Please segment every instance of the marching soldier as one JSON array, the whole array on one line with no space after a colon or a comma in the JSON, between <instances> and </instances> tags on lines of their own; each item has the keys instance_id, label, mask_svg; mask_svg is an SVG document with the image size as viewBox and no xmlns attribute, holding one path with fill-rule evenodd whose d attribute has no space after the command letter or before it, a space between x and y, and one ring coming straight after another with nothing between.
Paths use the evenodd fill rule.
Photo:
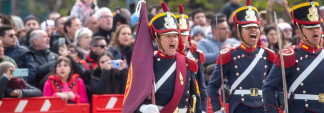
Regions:
<instances>
[{"instance_id":1,"label":"marching soldier","mask_svg":"<svg viewBox=\"0 0 324 113\"><path fill-rule=\"evenodd\" d=\"M277 63L273 67L267 78L263 88L263 97L265 102L264 106L266 112L271 113L278 113L277 104L276 106L275 90L282 86L282 71L284 71L286 76L286 82L288 94L288 111L291 113L312 113L310 112L323 113L324 111L324 81L318 78L323 78L323 73L324 67L323 62L324 54L323 50L319 47L322 31L321 23L321 19L319 11L319 3L312 0L309 2L302 3L295 6L291 9L291 13L293 20L293 25L297 28L296 33L301 38L301 42L298 46L294 45L287 49L282 50L283 59L277 58ZM284 70L281 70L281 60L283 60L284 66Z\"/></svg>"},{"instance_id":2,"label":"marching soldier","mask_svg":"<svg viewBox=\"0 0 324 113\"><path fill-rule=\"evenodd\" d=\"M177 21L174 14L170 13L169 9L167 7L163 1L162 6L164 12L159 14L152 18L151 22L148 24L151 30L151 34L158 46L158 50L154 57L155 58L154 62L155 86L155 97L156 105L150 104L149 102L149 98L138 108L137 112L148 113L188 113L186 112L195 113L201 113L201 104L200 97L198 93L198 89L196 89L195 76L194 72L198 71L198 66L194 58L186 56L182 53L176 52L177 49L184 49L181 38L179 34Z\"/></svg>"},{"instance_id":3,"label":"marching soldier","mask_svg":"<svg viewBox=\"0 0 324 113\"><path fill-rule=\"evenodd\" d=\"M191 45L191 38L189 34L189 26L188 15L184 14L184 9L182 5L183 4L179 4L179 15L176 15L177 20L178 22L179 28L178 28L181 33L182 41L185 48L184 51L188 57L189 56L190 56L195 58L198 64L198 71L196 74L196 84L198 84L199 88L198 88L200 93L197 94L200 94L202 106L202 111L205 113L207 113L207 92L204 75L203 70L203 64L205 60L204 57L205 59L203 52L199 50L195 47Z\"/></svg>"},{"instance_id":4,"label":"marching soldier","mask_svg":"<svg viewBox=\"0 0 324 113\"><path fill-rule=\"evenodd\" d=\"M221 76L227 76L228 80L228 85L230 86L229 109L229 113L264 113L263 105L262 92L262 87L267 74L274 63L276 58L276 56L274 52L266 48L261 47L260 36L260 30L259 25L260 19L258 15L258 11L255 7L251 6L250 0L246 0L246 6L240 8L235 11L233 15L235 29L238 35L242 40L240 46L228 49L223 49L220 53L216 62L216 66L214 70L211 78L209 82L209 91L213 112L221 112L221 107L219 95L219 89L221 86L222 79ZM223 71L223 75L221 75L221 64Z\"/></svg>"}]
</instances>

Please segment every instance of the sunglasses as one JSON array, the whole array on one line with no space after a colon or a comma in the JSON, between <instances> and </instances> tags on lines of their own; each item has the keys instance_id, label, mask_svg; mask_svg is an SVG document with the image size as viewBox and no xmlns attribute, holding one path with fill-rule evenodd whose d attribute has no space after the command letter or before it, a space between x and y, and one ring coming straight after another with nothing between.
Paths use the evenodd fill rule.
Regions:
<instances>
[{"instance_id":1,"label":"sunglasses","mask_svg":"<svg viewBox=\"0 0 324 113\"><path fill-rule=\"evenodd\" d=\"M16 34L10 34L9 37L12 38L16 36Z\"/></svg>"},{"instance_id":2,"label":"sunglasses","mask_svg":"<svg viewBox=\"0 0 324 113\"><path fill-rule=\"evenodd\" d=\"M109 45L94 45L94 47L99 47L103 49Z\"/></svg>"},{"instance_id":3,"label":"sunglasses","mask_svg":"<svg viewBox=\"0 0 324 113\"><path fill-rule=\"evenodd\" d=\"M262 42L268 42L268 40L266 39L261 39Z\"/></svg>"}]
</instances>

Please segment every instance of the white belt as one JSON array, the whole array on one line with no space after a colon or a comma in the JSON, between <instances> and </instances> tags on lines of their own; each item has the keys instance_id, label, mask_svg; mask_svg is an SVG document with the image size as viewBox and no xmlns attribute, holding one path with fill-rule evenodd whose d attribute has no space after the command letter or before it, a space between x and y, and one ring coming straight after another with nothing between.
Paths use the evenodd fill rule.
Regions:
<instances>
[{"instance_id":1,"label":"white belt","mask_svg":"<svg viewBox=\"0 0 324 113\"><path fill-rule=\"evenodd\" d=\"M319 95L307 94L294 94L294 99L298 99L302 100L306 99L307 100L319 100Z\"/></svg>"},{"instance_id":2,"label":"white belt","mask_svg":"<svg viewBox=\"0 0 324 113\"><path fill-rule=\"evenodd\" d=\"M187 113L187 108L178 108L178 113ZM160 112L160 110L165 106L158 106L157 104L157 106Z\"/></svg>"},{"instance_id":3,"label":"white belt","mask_svg":"<svg viewBox=\"0 0 324 113\"><path fill-rule=\"evenodd\" d=\"M250 92L252 91L248 90L235 90L234 94L236 95L240 95L244 94L248 95L252 94ZM258 90L258 95L262 95L262 90Z\"/></svg>"}]
</instances>

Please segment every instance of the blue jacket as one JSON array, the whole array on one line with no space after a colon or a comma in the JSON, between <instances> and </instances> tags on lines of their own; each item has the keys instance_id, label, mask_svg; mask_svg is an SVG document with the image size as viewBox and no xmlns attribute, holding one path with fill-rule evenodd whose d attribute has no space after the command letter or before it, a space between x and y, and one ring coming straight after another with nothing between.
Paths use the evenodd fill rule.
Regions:
<instances>
[{"instance_id":1,"label":"blue jacket","mask_svg":"<svg viewBox=\"0 0 324 113\"><path fill-rule=\"evenodd\" d=\"M29 75L27 76L29 77L24 77L24 79L27 83L31 85L36 86L36 80L35 82L36 76L36 67L35 63L36 63L32 54L25 54L20 57L22 57L22 61L24 62L22 67L18 67L21 68L28 68ZM16 46L9 48L5 48L5 55L10 57L15 60L17 64L19 64L18 57L23 53L27 51L29 51L26 47L18 45L14 45Z\"/></svg>"},{"instance_id":2,"label":"blue jacket","mask_svg":"<svg viewBox=\"0 0 324 113\"><path fill-rule=\"evenodd\" d=\"M288 49L283 49L283 55L285 71L286 81L288 93L292 93L288 98L288 111L291 113L303 113L307 111L309 112L324 113L324 103L318 101L320 93L324 93L324 81L320 78L323 78L324 60L320 60L319 65L311 69L315 69L309 73L305 79L300 82L295 90L296 91L289 91L290 88L295 81L305 70L314 60L314 59L318 57L321 52L324 52L321 48L318 47L314 48L305 44L302 42L297 46L293 46ZM278 113L275 94L276 88L282 87L282 80L281 60L278 56L276 65L274 65L267 78L263 87L263 92L264 96L263 96L265 104L264 106L267 113ZM295 95L305 95L308 97L315 96L318 100L311 99L303 99Z\"/></svg>"},{"instance_id":3,"label":"blue jacket","mask_svg":"<svg viewBox=\"0 0 324 113\"><path fill-rule=\"evenodd\" d=\"M256 57L260 50L264 48L264 53L262 55L262 59L261 57L248 75L242 81L238 86L231 89L234 89L230 95L229 100L229 113L233 113L236 107L242 104L251 108L258 108L263 106L262 95L261 93L259 95L255 96L250 95L250 88L257 88L261 92L262 87L264 81L274 62L275 62L276 56L274 52L270 50L265 48L254 47L251 49L241 44L241 46L230 49L225 49L221 51L222 62L223 68L223 74L224 78L227 77L229 86L234 87L233 84L241 75L243 73ZM221 61L217 60L216 66L211 76L208 87L209 87L209 91L211 103L214 112L220 110L221 108L219 92L219 88L221 87L221 77L220 62ZM235 92L240 90L246 90L248 94L244 94L236 93Z\"/></svg>"},{"instance_id":4,"label":"blue jacket","mask_svg":"<svg viewBox=\"0 0 324 113\"><path fill-rule=\"evenodd\" d=\"M211 33L207 35L206 39L204 39L198 42L197 48L203 52L205 56L205 61L204 65L207 65L215 63L217 59L219 52L218 41L213 38ZM233 38L229 39L227 39L223 42L220 42L221 47L225 44L230 44L232 48L233 47L240 44L240 42L235 39L231 39Z\"/></svg>"}]
</instances>

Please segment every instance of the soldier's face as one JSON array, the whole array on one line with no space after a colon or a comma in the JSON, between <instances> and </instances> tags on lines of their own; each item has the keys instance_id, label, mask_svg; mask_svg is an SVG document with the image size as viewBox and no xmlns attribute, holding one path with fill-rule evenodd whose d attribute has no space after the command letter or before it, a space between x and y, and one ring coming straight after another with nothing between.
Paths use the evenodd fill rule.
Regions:
<instances>
[{"instance_id":1,"label":"soldier's face","mask_svg":"<svg viewBox=\"0 0 324 113\"><path fill-rule=\"evenodd\" d=\"M307 43L309 41L312 45L317 45L319 44L321 37L321 33L322 35L321 31L322 31L321 27L312 28L308 28L302 27L302 31L304 34L308 41L306 41L306 39L302 38L301 39L302 41ZM296 32L299 37L303 37L302 33L298 30L296 30Z\"/></svg>"},{"instance_id":2,"label":"soldier's face","mask_svg":"<svg viewBox=\"0 0 324 113\"><path fill-rule=\"evenodd\" d=\"M250 45L256 45L260 37L260 31L258 27L252 26L248 26L250 27L242 27L242 32L241 30L242 37L245 42L246 43Z\"/></svg>"},{"instance_id":3,"label":"soldier's face","mask_svg":"<svg viewBox=\"0 0 324 113\"><path fill-rule=\"evenodd\" d=\"M179 38L178 40L178 34L173 33L171 34L164 34L160 35L160 41L161 45L158 45L163 48L165 53L169 56L171 56L175 54L178 47ZM157 38L156 40L158 40ZM159 44L158 42L157 44Z\"/></svg>"},{"instance_id":4,"label":"soldier's face","mask_svg":"<svg viewBox=\"0 0 324 113\"><path fill-rule=\"evenodd\" d=\"M182 36L182 41L183 45L187 46L188 44L188 40L189 36L187 35L182 35L181 38Z\"/></svg>"}]
</instances>

